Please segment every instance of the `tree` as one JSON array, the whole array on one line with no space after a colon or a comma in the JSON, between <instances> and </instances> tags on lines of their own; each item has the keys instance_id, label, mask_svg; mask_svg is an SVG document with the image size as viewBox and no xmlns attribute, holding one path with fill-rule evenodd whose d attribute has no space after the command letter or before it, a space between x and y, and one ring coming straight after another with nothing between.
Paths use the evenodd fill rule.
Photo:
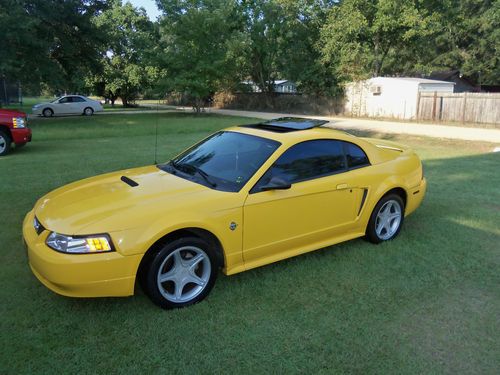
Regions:
<instances>
[{"instance_id":1,"label":"tree","mask_svg":"<svg viewBox=\"0 0 500 375\"><path fill-rule=\"evenodd\" d=\"M398 73L407 66L409 51L418 50L422 40L433 37L437 32L435 26L435 15L419 5L417 0L344 0L337 6L332 7L326 23L321 32L320 46L324 63L332 66L332 71L342 80L355 79L384 74ZM400 56L405 56L404 61Z\"/></svg>"},{"instance_id":2,"label":"tree","mask_svg":"<svg viewBox=\"0 0 500 375\"><path fill-rule=\"evenodd\" d=\"M102 52L101 65L100 71L88 79L89 84L101 95L110 100L113 105L117 98L121 98L122 102L125 107L129 106L130 101L150 86L157 75L158 71L152 64L152 57L155 53L157 34L154 24L148 18L144 9L136 9L129 3L122 5L121 0L115 0L110 8L96 17L94 21L97 28L106 34L107 43Z\"/></svg>"},{"instance_id":3,"label":"tree","mask_svg":"<svg viewBox=\"0 0 500 375\"><path fill-rule=\"evenodd\" d=\"M11 80L19 80L25 85L38 87L44 83L55 90L64 91L77 91L82 89L84 83L82 77L98 68L99 51L103 42L101 35L92 22L92 18L107 7L105 0L1 0L0 5L0 34L2 38L2 46L0 50L0 74L7 76Z\"/></svg>"},{"instance_id":4,"label":"tree","mask_svg":"<svg viewBox=\"0 0 500 375\"><path fill-rule=\"evenodd\" d=\"M437 70L459 70L464 74L474 79L479 83L499 84L500 78L500 0L463 0L459 2L446 0L444 1L426 1L425 6L429 9L433 9L436 13L438 33L435 38L428 40L425 45L428 52L422 60L423 69L428 71Z\"/></svg>"},{"instance_id":5,"label":"tree","mask_svg":"<svg viewBox=\"0 0 500 375\"><path fill-rule=\"evenodd\" d=\"M161 51L159 55L159 65L162 69L162 78L159 86L166 92L177 92L187 96L196 111L200 112L205 100L217 91L234 87L242 78L239 63L238 51L244 43L240 28L238 9L235 1L230 0L196 1L175 1L164 0L157 2L165 14L161 22Z\"/></svg>"}]
</instances>

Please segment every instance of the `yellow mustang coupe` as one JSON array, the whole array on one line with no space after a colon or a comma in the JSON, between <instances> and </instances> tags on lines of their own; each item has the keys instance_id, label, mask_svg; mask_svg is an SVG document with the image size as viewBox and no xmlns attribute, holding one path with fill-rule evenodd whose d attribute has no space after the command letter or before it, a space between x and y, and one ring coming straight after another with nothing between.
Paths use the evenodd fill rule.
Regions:
<instances>
[{"instance_id":1,"label":"yellow mustang coupe","mask_svg":"<svg viewBox=\"0 0 500 375\"><path fill-rule=\"evenodd\" d=\"M420 205L427 188L421 161L411 149L388 141L360 138L322 126L326 121L296 118L282 118L256 124L233 127L217 132L166 163L121 171L90 178L61 187L42 197L24 219L23 232L32 271L45 286L59 294L76 297L123 296L133 295L136 278L153 302L163 308L183 307L203 300L213 287L219 270L230 275L344 241L364 236L373 243L391 240L399 234L404 218Z\"/></svg>"}]
</instances>

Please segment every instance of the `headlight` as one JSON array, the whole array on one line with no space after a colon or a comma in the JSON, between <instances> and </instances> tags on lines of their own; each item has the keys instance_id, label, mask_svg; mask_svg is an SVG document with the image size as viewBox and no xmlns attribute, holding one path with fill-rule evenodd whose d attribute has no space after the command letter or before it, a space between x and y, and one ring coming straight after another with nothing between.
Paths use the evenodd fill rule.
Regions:
<instances>
[{"instance_id":1,"label":"headlight","mask_svg":"<svg viewBox=\"0 0 500 375\"><path fill-rule=\"evenodd\" d=\"M74 253L78 254L91 253L99 253L111 251L113 250L111 241L107 235L93 235L78 237L67 236L53 232L47 237L46 243L49 247L57 251L65 253Z\"/></svg>"},{"instance_id":2,"label":"headlight","mask_svg":"<svg viewBox=\"0 0 500 375\"><path fill-rule=\"evenodd\" d=\"M13 126L15 128L25 128L26 126L26 122L24 118L20 117L16 118L12 118Z\"/></svg>"}]
</instances>

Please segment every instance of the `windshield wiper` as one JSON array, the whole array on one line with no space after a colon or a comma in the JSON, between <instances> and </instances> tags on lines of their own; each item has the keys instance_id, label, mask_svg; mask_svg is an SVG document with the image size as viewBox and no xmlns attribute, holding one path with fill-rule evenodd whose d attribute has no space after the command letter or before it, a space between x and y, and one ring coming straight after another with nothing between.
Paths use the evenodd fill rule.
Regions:
<instances>
[{"instance_id":1,"label":"windshield wiper","mask_svg":"<svg viewBox=\"0 0 500 375\"><path fill-rule=\"evenodd\" d=\"M168 164L174 168L174 169L186 172L186 170L190 170L195 172L199 174L212 188L216 188L217 184L213 182L208 174L200 168L194 165L186 163L178 163L172 160L168 163Z\"/></svg>"}]
</instances>

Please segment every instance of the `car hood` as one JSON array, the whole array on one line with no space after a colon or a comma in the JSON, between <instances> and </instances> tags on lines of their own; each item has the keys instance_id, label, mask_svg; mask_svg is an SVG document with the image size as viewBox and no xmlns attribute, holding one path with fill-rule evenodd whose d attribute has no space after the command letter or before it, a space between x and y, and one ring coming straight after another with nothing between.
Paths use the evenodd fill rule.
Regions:
<instances>
[{"instance_id":1,"label":"car hood","mask_svg":"<svg viewBox=\"0 0 500 375\"><path fill-rule=\"evenodd\" d=\"M17 110L5 109L0 109L0 117L26 117L26 114L23 112Z\"/></svg>"},{"instance_id":2,"label":"car hood","mask_svg":"<svg viewBox=\"0 0 500 375\"><path fill-rule=\"evenodd\" d=\"M37 107L51 105L56 104L57 103L47 102L40 102L42 103L37 103L33 105L33 107Z\"/></svg>"},{"instance_id":3,"label":"car hood","mask_svg":"<svg viewBox=\"0 0 500 375\"><path fill-rule=\"evenodd\" d=\"M186 206L195 205L201 200L205 201L215 195L223 193L163 171L154 166L150 166L115 172L78 181L54 190L39 200L35 206L35 214L41 223L46 229L69 235L99 233L116 231L144 225L156 215L171 212L180 205ZM131 186L122 180L122 175L136 182L138 186Z\"/></svg>"}]
</instances>

